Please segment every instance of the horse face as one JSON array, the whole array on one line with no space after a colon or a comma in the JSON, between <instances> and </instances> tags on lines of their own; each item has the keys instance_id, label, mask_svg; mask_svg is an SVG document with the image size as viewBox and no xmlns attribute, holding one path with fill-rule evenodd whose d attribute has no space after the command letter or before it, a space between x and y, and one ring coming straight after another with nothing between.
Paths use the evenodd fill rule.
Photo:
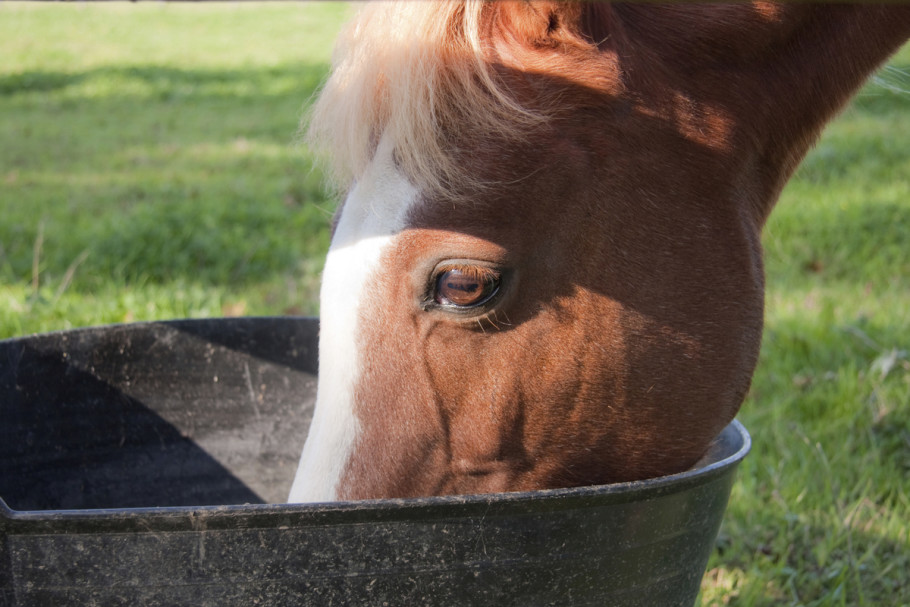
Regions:
<instances>
[{"instance_id":1,"label":"horse face","mask_svg":"<svg viewBox=\"0 0 910 607\"><path fill-rule=\"evenodd\" d=\"M747 391L761 333L762 284L756 227L729 198L748 195L723 178L723 155L681 136L677 127L644 114L632 116L619 112L593 132L584 120L559 125L519 152L491 145L466 158L487 181L504 185L466 194L460 200L436 199L418 190L397 170L394 141L382 140L372 163L341 208L323 279L319 390L315 416L290 500L301 501L487 492L584 485L643 478L684 470L700 457L718 431L731 420Z\"/></svg>"}]
</instances>

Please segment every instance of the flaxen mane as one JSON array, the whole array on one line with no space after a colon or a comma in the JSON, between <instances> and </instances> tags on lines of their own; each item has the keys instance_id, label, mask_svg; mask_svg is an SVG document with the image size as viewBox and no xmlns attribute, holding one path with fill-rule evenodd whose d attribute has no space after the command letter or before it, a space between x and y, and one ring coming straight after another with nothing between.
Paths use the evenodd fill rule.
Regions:
<instances>
[{"instance_id":1,"label":"flaxen mane","mask_svg":"<svg viewBox=\"0 0 910 607\"><path fill-rule=\"evenodd\" d=\"M472 0L466 2L380 2L368 4L340 36L333 60L333 71L309 117L308 141L326 154L330 176L341 191L347 189L364 170L382 134L392 137L397 145L397 159L403 171L416 185L437 192L445 192L447 182L475 188L481 185L454 162L444 133L450 129L520 141L547 116L537 108L525 107L497 78L491 57L496 54L484 32L494 17L495 3Z\"/></svg>"}]
</instances>

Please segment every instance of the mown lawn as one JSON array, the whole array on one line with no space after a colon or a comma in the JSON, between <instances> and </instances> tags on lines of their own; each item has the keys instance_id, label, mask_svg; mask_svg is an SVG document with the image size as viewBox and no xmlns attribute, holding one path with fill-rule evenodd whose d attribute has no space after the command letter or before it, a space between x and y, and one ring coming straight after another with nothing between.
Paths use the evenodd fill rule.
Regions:
<instances>
[{"instance_id":1,"label":"mown lawn","mask_svg":"<svg viewBox=\"0 0 910 607\"><path fill-rule=\"evenodd\" d=\"M304 105L324 76L333 38L348 8L337 4L285 4L187 5L180 4L38 5L0 5L0 210L0 337L94 324L173 317L316 312L318 276L328 239L327 226L333 209L305 150L298 145L297 129Z\"/></svg>"},{"instance_id":2,"label":"mown lawn","mask_svg":"<svg viewBox=\"0 0 910 607\"><path fill-rule=\"evenodd\" d=\"M325 195L306 149L297 144L297 126L306 102L326 72L332 39L348 8L335 4L0 4L0 298L0 338L79 326L178 317L318 313L316 293L334 203ZM765 233L768 288L765 340L752 392L740 416L753 435L754 449L742 466L702 591L702 605L910 605L910 270L910 46L828 131L787 189Z\"/></svg>"}]
</instances>

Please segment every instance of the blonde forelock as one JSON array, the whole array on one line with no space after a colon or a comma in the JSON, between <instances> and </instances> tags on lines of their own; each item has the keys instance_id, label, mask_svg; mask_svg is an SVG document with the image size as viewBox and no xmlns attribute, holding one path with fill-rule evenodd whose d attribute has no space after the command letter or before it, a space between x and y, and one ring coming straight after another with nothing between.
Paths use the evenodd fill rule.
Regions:
<instances>
[{"instance_id":1,"label":"blonde forelock","mask_svg":"<svg viewBox=\"0 0 910 607\"><path fill-rule=\"evenodd\" d=\"M510 140L522 139L544 117L519 103L496 77L490 61L490 51L483 35L491 4L481 1L413 1L367 3L340 35L333 58L332 72L308 117L307 137L310 144L324 153L330 177L338 189L344 191L362 173L372 157L380 136L389 136L396 142L396 159L406 176L420 188L444 194L451 184L472 188L484 185L458 165L446 140L445 132L482 133Z\"/></svg>"}]
</instances>

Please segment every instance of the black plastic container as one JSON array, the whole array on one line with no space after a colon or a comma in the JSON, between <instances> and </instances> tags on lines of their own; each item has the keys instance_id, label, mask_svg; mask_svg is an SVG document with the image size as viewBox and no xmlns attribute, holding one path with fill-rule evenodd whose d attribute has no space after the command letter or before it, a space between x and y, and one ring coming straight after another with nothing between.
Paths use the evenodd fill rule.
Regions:
<instances>
[{"instance_id":1,"label":"black plastic container","mask_svg":"<svg viewBox=\"0 0 910 607\"><path fill-rule=\"evenodd\" d=\"M703 461L686 473L641 482L541 492L301 505L268 504L283 501L289 489L310 419L315 390L318 320L303 318L244 318L128 324L39 335L0 341L0 607L60 605L124 606L473 605L539 605L692 606L727 503L736 467L750 448L749 435L737 421L726 428Z\"/></svg>"}]
</instances>

